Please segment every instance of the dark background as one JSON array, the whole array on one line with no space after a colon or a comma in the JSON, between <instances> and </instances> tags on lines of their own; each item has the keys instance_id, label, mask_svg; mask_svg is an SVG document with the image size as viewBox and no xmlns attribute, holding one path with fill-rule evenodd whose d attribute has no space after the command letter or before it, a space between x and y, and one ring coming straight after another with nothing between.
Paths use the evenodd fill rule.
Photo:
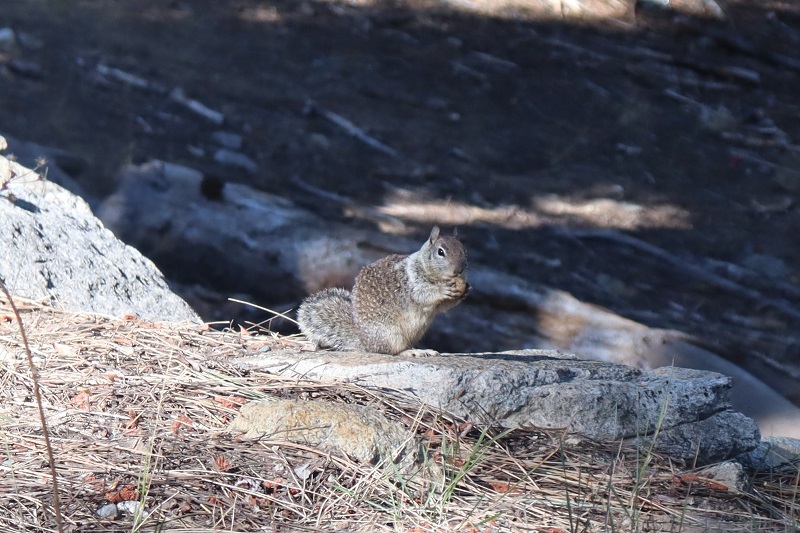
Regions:
<instances>
[{"instance_id":1,"label":"dark background","mask_svg":"<svg viewBox=\"0 0 800 533\"><path fill-rule=\"evenodd\" d=\"M731 275L763 295L800 309L797 236L800 177L800 9L797 2L754 0L673 0L666 9L657 1L594 0L512 1L200 1L0 1L0 27L11 27L19 38L0 52L0 132L68 151L62 163L95 204L116 189L114 177L122 165L157 158L194 167L221 180L244 183L322 210L326 216L349 220L341 206L325 205L296 184L298 179L367 206L382 207L408 222L420 240L430 231L430 219L458 227L473 260L557 288L642 323L696 334L725 356L764 376L763 369L800 383L799 319L759 300L719 288L654 255L613 240L570 238L569 230L598 228L628 233L700 268ZM258 165L255 173L213 162L215 130L243 135L243 152ZM392 158L363 144L308 108L308 100L343 117L401 154ZM220 127L169 99L166 92L175 87L226 116ZM145 90L97 74L102 64L149 80ZM800 394L781 387L797 404Z\"/></svg>"}]
</instances>

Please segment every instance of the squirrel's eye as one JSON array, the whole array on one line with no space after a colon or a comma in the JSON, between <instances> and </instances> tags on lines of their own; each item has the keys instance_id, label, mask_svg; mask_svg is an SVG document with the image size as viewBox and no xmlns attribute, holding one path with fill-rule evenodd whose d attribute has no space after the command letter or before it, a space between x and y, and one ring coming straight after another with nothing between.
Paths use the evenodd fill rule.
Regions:
<instances>
[{"instance_id":1,"label":"squirrel's eye","mask_svg":"<svg viewBox=\"0 0 800 533\"><path fill-rule=\"evenodd\" d=\"M438 256L443 257L446 255L444 249L440 247L437 251Z\"/></svg>"}]
</instances>

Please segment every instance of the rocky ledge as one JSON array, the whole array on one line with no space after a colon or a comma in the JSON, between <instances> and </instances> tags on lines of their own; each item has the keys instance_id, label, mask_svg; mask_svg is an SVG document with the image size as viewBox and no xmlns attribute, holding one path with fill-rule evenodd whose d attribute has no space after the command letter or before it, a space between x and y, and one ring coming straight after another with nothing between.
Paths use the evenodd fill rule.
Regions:
<instances>
[{"instance_id":1,"label":"rocky ledge","mask_svg":"<svg viewBox=\"0 0 800 533\"><path fill-rule=\"evenodd\" d=\"M372 388L401 390L413 395L425 404L482 424L496 424L509 428L531 426L549 429L561 428L598 441L630 441L648 447L652 444L654 451L698 465L721 461L751 450L759 444L760 434L755 421L731 408L730 394L732 379L712 372L670 367L647 371L612 363L584 360L552 351L530 350L495 353L453 354L421 358L358 353L281 350L238 359L240 365L287 376L326 381L349 382Z\"/></svg>"}]
</instances>

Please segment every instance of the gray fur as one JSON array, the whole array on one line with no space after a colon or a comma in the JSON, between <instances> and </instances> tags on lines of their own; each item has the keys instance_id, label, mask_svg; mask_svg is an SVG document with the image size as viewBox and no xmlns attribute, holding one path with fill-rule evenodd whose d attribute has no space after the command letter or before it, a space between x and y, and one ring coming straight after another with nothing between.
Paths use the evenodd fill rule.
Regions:
<instances>
[{"instance_id":1,"label":"gray fur","mask_svg":"<svg viewBox=\"0 0 800 533\"><path fill-rule=\"evenodd\" d=\"M298 310L298 323L301 330L309 340L319 347L345 351L358 350L362 349L357 336L353 319L351 293L343 288L327 288L305 298Z\"/></svg>"},{"instance_id":2,"label":"gray fur","mask_svg":"<svg viewBox=\"0 0 800 533\"><path fill-rule=\"evenodd\" d=\"M438 227L434 227L429 238L419 251L407 256L392 255L364 267L356 278L352 294L343 289L326 289L305 299L298 311L298 321L302 332L319 347L341 350L360 350L378 353L396 354L408 349L424 335L436 315L457 305L469 293L469 286L466 282L466 253L462 243L456 237L440 236Z\"/></svg>"}]
</instances>

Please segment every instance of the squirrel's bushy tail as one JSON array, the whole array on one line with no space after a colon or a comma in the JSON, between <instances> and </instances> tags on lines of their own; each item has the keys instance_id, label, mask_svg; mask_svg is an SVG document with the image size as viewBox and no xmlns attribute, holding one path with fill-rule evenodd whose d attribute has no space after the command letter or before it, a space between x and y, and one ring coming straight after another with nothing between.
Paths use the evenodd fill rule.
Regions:
<instances>
[{"instance_id":1,"label":"squirrel's bushy tail","mask_svg":"<svg viewBox=\"0 0 800 533\"><path fill-rule=\"evenodd\" d=\"M354 323L351 293L345 289L337 288L328 288L305 298L299 307L297 313L300 330L312 342L318 347L346 351L361 349Z\"/></svg>"}]
</instances>

